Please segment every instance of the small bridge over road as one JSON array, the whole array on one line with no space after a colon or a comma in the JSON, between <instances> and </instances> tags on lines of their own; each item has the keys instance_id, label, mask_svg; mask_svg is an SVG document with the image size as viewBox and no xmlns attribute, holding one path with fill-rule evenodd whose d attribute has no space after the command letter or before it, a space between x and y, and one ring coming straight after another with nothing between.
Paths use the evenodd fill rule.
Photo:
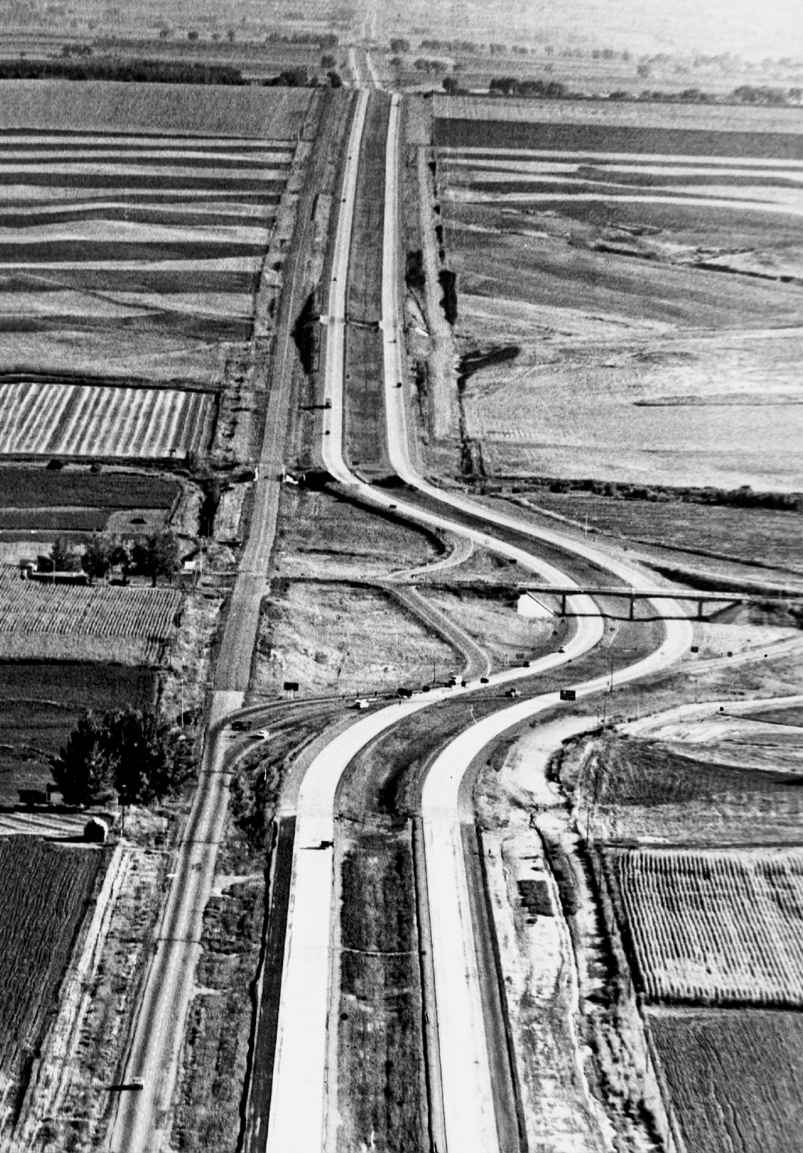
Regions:
<instances>
[{"instance_id":1,"label":"small bridge over road","mask_svg":"<svg viewBox=\"0 0 803 1153\"><path fill-rule=\"evenodd\" d=\"M803 602L803 590L782 589L766 593L756 589L738 589L710 591L655 589L620 586L581 585L573 586L536 585L521 585L523 592L548 609L545 598L557 598L558 607L549 610L559 616L602 616L626 620L691 619L704 620L713 613L727 607L760 601L785 606L795 602ZM595 599L619 600L623 602L623 614L607 611L604 605L595 612L578 611L570 600L579 594L585 594ZM688 604L690 610L659 617L636 612L638 602L649 604L656 601L677 601L682 608Z\"/></svg>"}]
</instances>

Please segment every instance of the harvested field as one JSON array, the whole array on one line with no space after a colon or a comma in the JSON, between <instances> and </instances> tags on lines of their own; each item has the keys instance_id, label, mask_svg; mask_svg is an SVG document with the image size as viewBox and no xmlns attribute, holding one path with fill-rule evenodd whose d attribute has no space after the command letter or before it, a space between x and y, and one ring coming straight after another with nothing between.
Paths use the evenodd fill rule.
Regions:
<instances>
[{"instance_id":1,"label":"harvested field","mask_svg":"<svg viewBox=\"0 0 803 1153\"><path fill-rule=\"evenodd\" d=\"M678 849L611 850L606 856L609 874L615 883L637 966L637 978L648 1000L719 1004L737 1003L776 1006L803 1005L803 849L689 851Z\"/></svg>"},{"instance_id":2,"label":"harvested field","mask_svg":"<svg viewBox=\"0 0 803 1153\"><path fill-rule=\"evenodd\" d=\"M148 473L138 473L110 470L99 473L69 468L52 471L41 468L2 466L0 470L0 490L4 507L29 508L64 506L68 507L85 506L108 509L147 508L170 508L178 495L178 489L175 481Z\"/></svg>"},{"instance_id":3,"label":"harvested field","mask_svg":"<svg viewBox=\"0 0 803 1153\"><path fill-rule=\"evenodd\" d=\"M182 491L175 481L158 476L109 470L99 473L67 467L59 470L36 467L0 467L0 540L34 540L60 535L72 539L109 528L112 522L117 528L123 518L141 517L150 526L164 526Z\"/></svg>"},{"instance_id":4,"label":"harvested field","mask_svg":"<svg viewBox=\"0 0 803 1153\"><path fill-rule=\"evenodd\" d=\"M510 347L516 359L496 362L493 356L467 379L463 399L465 434L481 451L486 475L515 478L526 475L575 476L581 458L584 476L632 482L788 489L803 487L796 445L803 435L799 363L803 338L799 324L803 276L799 221L803 208L803 118L798 109L681 108L625 104L461 100L444 102L434 129L447 265L458 274L459 345L468 357ZM763 448L768 442L776 447L770 462Z\"/></svg>"},{"instance_id":5,"label":"harvested field","mask_svg":"<svg viewBox=\"0 0 803 1153\"><path fill-rule=\"evenodd\" d=\"M9 1080L3 1102L4 1109L15 1109L15 1100L23 1091L58 996L58 990L89 901L108 861L108 851L47 844L28 837L0 838L0 870L4 879L0 931L0 976L0 1072Z\"/></svg>"},{"instance_id":6,"label":"harvested field","mask_svg":"<svg viewBox=\"0 0 803 1153\"><path fill-rule=\"evenodd\" d=\"M0 358L12 364L96 373L102 363L117 374L220 384L219 343L246 344L252 335L255 293L312 94L307 90L164 85L33 82L0 83Z\"/></svg>"},{"instance_id":7,"label":"harvested field","mask_svg":"<svg viewBox=\"0 0 803 1153\"><path fill-rule=\"evenodd\" d=\"M301 124L310 98L310 90L286 88L229 87L161 84L132 84L121 82L84 82L79 85L66 81L37 81L0 81L0 126L17 134L26 128L60 134L87 132L121 133L129 139L133 133L198 135L206 145L208 138L223 137L228 147L231 138L292 140Z\"/></svg>"},{"instance_id":8,"label":"harvested field","mask_svg":"<svg viewBox=\"0 0 803 1153\"><path fill-rule=\"evenodd\" d=\"M156 674L150 669L98 662L16 661L0 661L0 804L17 804L19 789L43 790L50 777L47 757L62 746L82 709L104 710L129 706L142 707L153 705L156 689Z\"/></svg>"},{"instance_id":9,"label":"harvested field","mask_svg":"<svg viewBox=\"0 0 803 1153\"><path fill-rule=\"evenodd\" d=\"M701 556L717 556L751 564L759 559L762 566L801 570L800 538L803 531L803 514L796 512L703 505L674 500L649 500L627 499L576 492L551 492L545 487L527 493L527 503L570 518L599 531L641 543L677 549Z\"/></svg>"},{"instance_id":10,"label":"harvested field","mask_svg":"<svg viewBox=\"0 0 803 1153\"><path fill-rule=\"evenodd\" d=\"M803 1018L799 1013L755 1010L720 1010L704 1012L647 1012L646 1021L667 1101L688 1150L697 1153L765 1153L798 1148L801 1119L799 1071L803 1049Z\"/></svg>"},{"instance_id":11,"label":"harvested field","mask_svg":"<svg viewBox=\"0 0 803 1153\"><path fill-rule=\"evenodd\" d=\"M0 567L0 635L5 656L31 657L52 646L56 637L62 659L90 648L92 640L105 642L108 656L122 657L126 642L134 642L138 659L131 663L158 664L174 634L182 604L182 593L171 588L124 587L105 585L87 587L59 586L20 578L16 570Z\"/></svg>"},{"instance_id":12,"label":"harvested field","mask_svg":"<svg viewBox=\"0 0 803 1153\"><path fill-rule=\"evenodd\" d=\"M803 803L799 792L803 761L798 741L779 736L774 742L763 727L754 736L742 730L731 735L723 726L711 735L711 743L703 743L704 733L684 743L610 736L583 742L562 759L560 781L574 792L578 824L599 841L670 845L677 842L707 847L720 843L749 845L799 842Z\"/></svg>"},{"instance_id":13,"label":"harvested field","mask_svg":"<svg viewBox=\"0 0 803 1153\"><path fill-rule=\"evenodd\" d=\"M645 101L627 104L581 100L542 101L488 98L473 96L458 97L438 95L433 98L433 111L437 120L444 123L444 131L486 132L482 143L487 144L487 127L489 121L495 124L550 125L574 131L627 127L629 131L641 129L717 133L728 132L795 137L801 133L801 111L795 108L767 108L758 106L706 105L652 103ZM452 129L451 121L461 122L461 128ZM463 128L463 121L475 128ZM708 149L703 155L714 154Z\"/></svg>"},{"instance_id":14,"label":"harvested field","mask_svg":"<svg viewBox=\"0 0 803 1153\"><path fill-rule=\"evenodd\" d=\"M0 455L92 457L155 459L185 456L192 452L203 452L210 443L216 407L214 398L206 393L186 390L109 387L72 384L0 383Z\"/></svg>"}]
</instances>

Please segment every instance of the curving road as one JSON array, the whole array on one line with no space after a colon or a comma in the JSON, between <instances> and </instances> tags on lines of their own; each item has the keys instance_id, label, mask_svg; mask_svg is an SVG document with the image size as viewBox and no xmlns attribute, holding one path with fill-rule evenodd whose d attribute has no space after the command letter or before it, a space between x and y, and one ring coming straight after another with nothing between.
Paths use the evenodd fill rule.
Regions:
<instances>
[{"instance_id":1,"label":"curving road","mask_svg":"<svg viewBox=\"0 0 803 1153\"><path fill-rule=\"evenodd\" d=\"M422 699L391 705L364 718L334 739L310 764L299 792L290 908L285 944L268 1147L287 1153L304 1153L331 1148L335 1127L327 1081L327 1030L332 957L332 884L335 795L342 775L357 752L400 719L474 686L438 691ZM409 459L404 389L402 329L399 304L398 169L400 97L393 97L388 135L386 212L383 242L383 320L388 448L394 468L407 484L427 498L427 505L368 485L353 474L343 457L343 372L345 333L345 297L361 134L365 121L369 93L360 90L346 167L330 284L326 335L324 389L328 407L322 438L322 460L332 476L370 506L390 508L414 522L456 534L515 561L553 583L571 580L560 570L497 535L501 529L554 545L603 567L628 583L645 580L642 571L555 531L537 528L511 515L494 513L458 493L443 493L417 475ZM500 711L466 731L433 764L422 795L428 892L433 929L433 951L444 1106L444 1149L499 1152L478 983L465 861L459 831L458 789L468 766L485 743L510 727L555 704L558 695L550 693ZM549 653L528 667L497 674L491 682L501 684L563 665L597 645L604 635L601 619L593 616L582 619L563 653ZM651 674L679 657L688 647L692 630L686 621L671 621L662 645L647 658L615 674L617 683ZM608 686L608 674L577 686L578 695L590 694ZM487 530L468 526L456 514L467 514L489 526ZM577 608L594 611L591 599L577 595ZM677 608L664 601L661 616Z\"/></svg>"}]
</instances>

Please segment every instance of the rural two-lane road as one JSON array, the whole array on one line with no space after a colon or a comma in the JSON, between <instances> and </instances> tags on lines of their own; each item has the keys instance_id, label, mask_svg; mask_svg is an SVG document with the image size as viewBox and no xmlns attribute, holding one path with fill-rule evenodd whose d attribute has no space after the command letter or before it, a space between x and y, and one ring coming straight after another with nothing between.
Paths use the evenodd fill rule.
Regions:
<instances>
[{"instance_id":1,"label":"rural two-lane road","mask_svg":"<svg viewBox=\"0 0 803 1153\"><path fill-rule=\"evenodd\" d=\"M204 913L212 889L217 851L223 831L228 801L228 777L225 770L226 741L222 731L223 718L240 708L248 685L265 585L276 529L290 395L291 318L296 312L297 288L301 273L300 258L310 220L313 189L305 188L298 209L302 232L289 254L285 271L289 291L285 293L278 325L282 340L277 352L254 490L254 507L217 658L203 757L189 818L178 849L174 875L158 930L122 1075L122 1082L142 1079L142 1091L121 1093L113 1122L109 1147L112 1153L156 1153L169 1144L170 1108L199 955Z\"/></svg>"}]
</instances>

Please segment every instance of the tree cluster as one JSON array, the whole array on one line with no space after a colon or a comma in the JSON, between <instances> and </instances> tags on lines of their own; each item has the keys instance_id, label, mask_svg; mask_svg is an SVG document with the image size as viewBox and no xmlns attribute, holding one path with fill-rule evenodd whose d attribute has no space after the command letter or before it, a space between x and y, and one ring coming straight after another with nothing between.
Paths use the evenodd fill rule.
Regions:
<instances>
[{"instance_id":1,"label":"tree cluster","mask_svg":"<svg viewBox=\"0 0 803 1153\"><path fill-rule=\"evenodd\" d=\"M538 79L531 80L527 79L523 80L513 76L493 77L489 84L489 92L496 95L509 96L534 97L550 99L558 99L569 98L573 95L564 84L558 81L550 80L546 81Z\"/></svg>"},{"instance_id":2,"label":"tree cluster","mask_svg":"<svg viewBox=\"0 0 803 1153\"><path fill-rule=\"evenodd\" d=\"M268 87L304 87L310 84L310 77L306 67L300 66L284 70L275 77L261 81L261 86ZM317 85L317 79L313 82Z\"/></svg>"},{"instance_id":3,"label":"tree cluster","mask_svg":"<svg viewBox=\"0 0 803 1153\"><path fill-rule=\"evenodd\" d=\"M414 62L413 67L418 71L422 71L430 74L445 71L446 65L443 60L419 57Z\"/></svg>"},{"instance_id":4,"label":"tree cluster","mask_svg":"<svg viewBox=\"0 0 803 1153\"><path fill-rule=\"evenodd\" d=\"M276 32L270 32L265 37L265 43L299 44L304 45L315 45L322 49L337 47L339 43L339 39L336 33L296 32L289 34L283 34Z\"/></svg>"},{"instance_id":5,"label":"tree cluster","mask_svg":"<svg viewBox=\"0 0 803 1153\"><path fill-rule=\"evenodd\" d=\"M678 501L686 503L742 508L757 508L785 512L803 512L803 492L765 492L753 490L749 484L728 490L711 486L697 487L670 487L657 485L647 486L625 482L615 482L586 478L578 479L542 478L537 483L547 485L550 492L561 493L580 491L625 500L644 500L656 502Z\"/></svg>"},{"instance_id":6,"label":"tree cluster","mask_svg":"<svg viewBox=\"0 0 803 1153\"><path fill-rule=\"evenodd\" d=\"M67 804L85 806L114 793L121 805L141 804L147 805L178 794L192 772L189 743L181 731L160 718L155 711L128 708L98 715L91 711L84 711L60 752L51 758L51 773Z\"/></svg>"},{"instance_id":7,"label":"tree cluster","mask_svg":"<svg viewBox=\"0 0 803 1153\"><path fill-rule=\"evenodd\" d=\"M244 85L248 83L239 69L225 65L208 65L203 63L108 57L64 58L40 60L17 59L0 61L0 79L46 79L51 78L81 81L94 80L148 83Z\"/></svg>"},{"instance_id":8,"label":"tree cluster","mask_svg":"<svg viewBox=\"0 0 803 1153\"><path fill-rule=\"evenodd\" d=\"M481 50L483 46L468 40L460 40L438 39L429 38L421 40L420 47L424 50L454 53L473 54Z\"/></svg>"},{"instance_id":9,"label":"tree cluster","mask_svg":"<svg viewBox=\"0 0 803 1153\"><path fill-rule=\"evenodd\" d=\"M96 533L90 539L81 558L81 566L91 579L101 579L106 576L111 567L117 565L121 566L125 580L133 572L150 577L154 588L160 577L171 578L179 567L178 541L169 530L145 535L130 542L106 533Z\"/></svg>"}]
</instances>

